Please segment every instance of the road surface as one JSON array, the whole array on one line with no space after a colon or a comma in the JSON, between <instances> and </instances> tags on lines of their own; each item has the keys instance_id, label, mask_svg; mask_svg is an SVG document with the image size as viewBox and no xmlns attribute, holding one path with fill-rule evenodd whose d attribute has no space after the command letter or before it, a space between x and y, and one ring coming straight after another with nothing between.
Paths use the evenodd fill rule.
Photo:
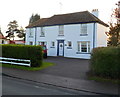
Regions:
<instances>
[{"instance_id":1,"label":"road surface","mask_svg":"<svg viewBox=\"0 0 120 97\"><path fill-rule=\"evenodd\" d=\"M3 94L1 95L97 95L95 94L86 92L73 90L69 89L67 89L63 88L50 85L48 85L40 83L33 82L20 79L12 78L7 76L3 76L2 79L2 92Z\"/></svg>"}]
</instances>

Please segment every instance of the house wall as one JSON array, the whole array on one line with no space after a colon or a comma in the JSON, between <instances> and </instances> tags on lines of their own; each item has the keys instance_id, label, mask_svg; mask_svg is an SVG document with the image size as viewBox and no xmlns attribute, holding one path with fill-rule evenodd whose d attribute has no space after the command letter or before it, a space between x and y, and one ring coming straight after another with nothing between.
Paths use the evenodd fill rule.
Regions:
<instances>
[{"instance_id":1,"label":"house wall","mask_svg":"<svg viewBox=\"0 0 120 97\"><path fill-rule=\"evenodd\" d=\"M31 41L32 43L33 41L33 45L35 45L35 28L27 28L26 31L26 40L25 38L26 43L24 44L29 45ZM30 29L33 33L33 35L31 37L30 34Z\"/></svg>"},{"instance_id":2,"label":"house wall","mask_svg":"<svg viewBox=\"0 0 120 97\"><path fill-rule=\"evenodd\" d=\"M95 34L97 30L96 31L97 26L96 28L94 27L94 23L89 23L88 25L87 23L87 27L88 35L86 36L80 36L81 26L81 24L65 25L64 26L64 36L59 36L59 26L52 26L44 27L45 35L45 37L40 37L41 29L41 27L33 28L31 28L33 32L33 37L29 37L29 33L30 29L28 28L27 27L26 34L26 44L29 45L29 42L32 41L33 41L33 46L35 43L35 31L37 32L36 35L36 44L39 45L39 42L47 42L48 56L57 56L57 48L58 40L64 40L64 57L80 58L89 59L90 57L90 53L78 53L78 46L77 42L80 41L90 41L90 50L94 49L93 48L93 43L94 43L93 41L94 39L93 34L93 30ZM68 48L68 41L71 41L72 43L72 48ZM50 43L55 42L55 47L50 46L53 45ZM96 27L97 25L95 22ZM93 29L95 28L95 30Z\"/></svg>"},{"instance_id":3,"label":"house wall","mask_svg":"<svg viewBox=\"0 0 120 97\"><path fill-rule=\"evenodd\" d=\"M97 28L96 39L96 47L106 47L107 45L107 35L104 33L107 32L108 29L106 29L108 28L100 24L97 24Z\"/></svg>"}]
</instances>

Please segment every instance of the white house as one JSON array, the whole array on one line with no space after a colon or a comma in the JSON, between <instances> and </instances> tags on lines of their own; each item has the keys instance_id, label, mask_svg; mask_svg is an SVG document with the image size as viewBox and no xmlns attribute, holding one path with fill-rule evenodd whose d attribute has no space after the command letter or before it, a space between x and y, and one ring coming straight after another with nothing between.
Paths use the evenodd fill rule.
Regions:
<instances>
[{"instance_id":1,"label":"white house","mask_svg":"<svg viewBox=\"0 0 120 97\"><path fill-rule=\"evenodd\" d=\"M9 44L9 40L5 37L4 36L0 31L0 44Z\"/></svg>"},{"instance_id":2,"label":"white house","mask_svg":"<svg viewBox=\"0 0 120 97\"><path fill-rule=\"evenodd\" d=\"M91 51L93 48L107 46L107 37L105 33L107 30L108 25L106 24L97 17L98 15L98 10L93 10L92 13L91 13L87 11L73 13L65 14L55 15L49 18L45 18L41 19L34 23L26 27L26 45L41 45L43 44L47 46L48 52L48 56L61 56L74 58L78 58L89 59L90 57Z\"/></svg>"}]
</instances>

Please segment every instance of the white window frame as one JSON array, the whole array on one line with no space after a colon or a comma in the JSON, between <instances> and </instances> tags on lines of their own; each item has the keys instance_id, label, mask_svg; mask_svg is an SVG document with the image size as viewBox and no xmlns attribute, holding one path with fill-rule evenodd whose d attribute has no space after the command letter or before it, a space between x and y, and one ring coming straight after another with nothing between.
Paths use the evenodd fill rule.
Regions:
<instances>
[{"instance_id":1,"label":"white window frame","mask_svg":"<svg viewBox=\"0 0 120 97\"><path fill-rule=\"evenodd\" d=\"M77 51L81 53L90 53L90 41L78 41L77 46ZM82 44L83 42L87 44L86 45L87 51L85 52L82 51Z\"/></svg>"},{"instance_id":2,"label":"white window frame","mask_svg":"<svg viewBox=\"0 0 120 97\"><path fill-rule=\"evenodd\" d=\"M80 36L84 36L88 35L87 28L87 24L81 24L81 29Z\"/></svg>"},{"instance_id":3,"label":"white window frame","mask_svg":"<svg viewBox=\"0 0 120 97\"><path fill-rule=\"evenodd\" d=\"M64 25L59 25L59 35L62 35L63 37L64 33Z\"/></svg>"},{"instance_id":4,"label":"white window frame","mask_svg":"<svg viewBox=\"0 0 120 97\"><path fill-rule=\"evenodd\" d=\"M33 38L33 29L31 27L29 30L29 37L32 38Z\"/></svg>"},{"instance_id":5,"label":"white window frame","mask_svg":"<svg viewBox=\"0 0 120 97\"><path fill-rule=\"evenodd\" d=\"M45 31L44 27L41 27L41 30L40 37L45 37Z\"/></svg>"}]
</instances>

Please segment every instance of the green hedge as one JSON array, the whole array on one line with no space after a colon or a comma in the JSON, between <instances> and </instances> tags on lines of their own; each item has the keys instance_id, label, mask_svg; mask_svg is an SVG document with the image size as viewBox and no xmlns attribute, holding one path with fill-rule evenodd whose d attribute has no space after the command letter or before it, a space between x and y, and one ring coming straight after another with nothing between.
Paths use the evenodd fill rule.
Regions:
<instances>
[{"instance_id":1,"label":"green hedge","mask_svg":"<svg viewBox=\"0 0 120 97\"><path fill-rule=\"evenodd\" d=\"M4 57L11 58L22 59L26 59L31 60L31 66L34 67L38 67L42 65L42 58L43 60L42 55L42 48L40 46L36 46L24 45L2 45L2 56Z\"/></svg>"},{"instance_id":2,"label":"green hedge","mask_svg":"<svg viewBox=\"0 0 120 97\"><path fill-rule=\"evenodd\" d=\"M93 74L101 77L116 79L120 79L120 47L101 47L93 49L91 56L91 57L90 64L91 62L90 68L92 69L90 69Z\"/></svg>"}]
</instances>

